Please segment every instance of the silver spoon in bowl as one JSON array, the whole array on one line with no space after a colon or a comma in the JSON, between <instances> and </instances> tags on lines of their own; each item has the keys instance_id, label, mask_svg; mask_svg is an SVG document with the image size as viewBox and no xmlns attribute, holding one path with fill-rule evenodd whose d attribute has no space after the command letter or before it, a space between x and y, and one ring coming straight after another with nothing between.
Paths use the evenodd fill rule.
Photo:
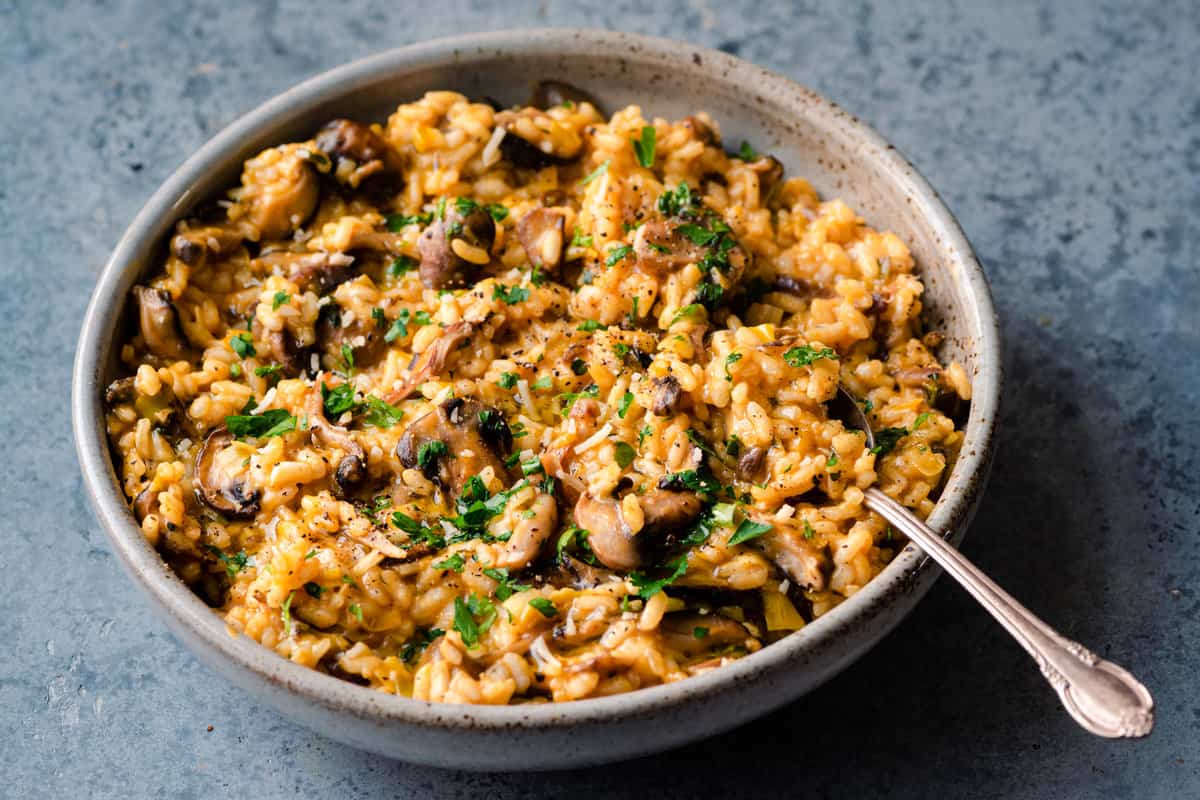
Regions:
<instances>
[{"instance_id":1,"label":"silver spoon in bowl","mask_svg":"<svg viewBox=\"0 0 1200 800\"><path fill-rule=\"evenodd\" d=\"M1078 643L1064 637L1015 600L910 511L875 487L865 490L865 505L903 533L956 580L999 621L1033 658L1073 718L1085 729L1100 736L1111 738L1146 736L1153 728L1153 700L1147 689L1126 670L1099 657ZM840 386L837 398L829 404L831 416L841 420L846 427L864 431L870 448L875 446L875 438L865 414L853 396Z\"/></svg>"}]
</instances>

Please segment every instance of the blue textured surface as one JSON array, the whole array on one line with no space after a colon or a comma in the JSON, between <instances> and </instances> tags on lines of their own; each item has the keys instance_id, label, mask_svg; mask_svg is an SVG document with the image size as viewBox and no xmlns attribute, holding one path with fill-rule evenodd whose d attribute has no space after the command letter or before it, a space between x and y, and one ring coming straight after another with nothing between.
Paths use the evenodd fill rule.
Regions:
<instances>
[{"instance_id":1,"label":"blue textured surface","mask_svg":"<svg viewBox=\"0 0 1200 800\"><path fill-rule=\"evenodd\" d=\"M238 10L212 2L13 3L0 0L0 130L5 147L0 213L7 234L0 301L0 430L8 456L0 467L2 527L0 612L10 645L0 655L0 796L226 796L693 797L709 795L781 797L1200 797L1200 508L1197 403L1200 387L1200 97L1196 89L1200 7L1187 1L1134 7L1085 2L892 4L612 0L583 10L563 2L442 2L415 12L399 3L274 3ZM124 577L84 499L68 430L69 361L93 277L138 207L179 162L234 117L306 76L356 57L432 36L521 25L584 25L670 35L725 49L810 85L872 123L913 160L958 214L990 276L1006 337L1008 383L1001 448L987 495L965 552L1045 618L1141 675L1157 697L1159 724L1149 740L1100 741L1075 728L1024 654L945 578L898 631L827 687L764 720L685 749L615 767L540 775L466 775L394 763L335 744L291 725L208 673L168 635Z\"/></svg>"}]
</instances>

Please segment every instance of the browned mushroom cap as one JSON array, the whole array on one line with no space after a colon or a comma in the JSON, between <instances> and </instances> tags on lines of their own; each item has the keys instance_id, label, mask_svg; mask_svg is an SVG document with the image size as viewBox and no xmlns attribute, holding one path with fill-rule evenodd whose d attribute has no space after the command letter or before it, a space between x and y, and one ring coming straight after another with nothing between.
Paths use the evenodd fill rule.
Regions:
<instances>
[{"instance_id":1,"label":"browned mushroom cap","mask_svg":"<svg viewBox=\"0 0 1200 800\"><path fill-rule=\"evenodd\" d=\"M275 240L285 238L310 218L316 209L319 198L319 185L315 171L303 155L308 152L298 146L289 145L267 151L246 162L239 203L245 210L245 219L256 227L264 240Z\"/></svg>"},{"instance_id":2,"label":"browned mushroom cap","mask_svg":"<svg viewBox=\"0 0 1200 800\"><path fill-rule=\"evenodd\" d=\"M755 446L747 449L738 460L736 472L738 478L744 481L757 481L767 453L767 449L759 446Z\"/></svg>"},{"instance_id":3,"label":"browned mushroom cap","mask_svg":"<svg viewBox=\"0 0 1200 800\"><path fill-rule=\"evenodd\" d=\"M784 173L784 168L781 162L773 156L766 155L748 165L750 169L759 174L759 189L760 197L764 200L770 195L778 184Z\"/></svg>"},{"instance_id":4,"label":"browned mushroom cap","mask_svg":"<svg viewBox=\"0 0 1200 800\"><path fill-rule=\"evenodd\" d=\"M386 328L373 317L346 317L337 303L329 303L319 311L316 327L317 345L323 356L322 362L326 369L339 369L344 367L346 347L351 354L354 368L366 368L376 363L387 352Z\"/></svg>"},{"instance_id":5,"label":"browned mushroom cap","mask_svg":"<svg viewBox=\"0 0 1200 800\"><path fill-rule=\"evenodd\" d=\"M680 125L691 132L696 139L708 146L720 146L721 141L720 137L714 129L702 119L693 115L689 115L680 121Z\"/></svg>"},{"instance_id":6,"label":"browned mushroom cap","mask_svg":"<svg viewBox=\"0 0 1200 800\"><path fill-rule=\"evenodd\" d=\"M343 283L357 275L359 271L358 265L353 257L341 253L317 252L295 252L288 250L275 250L264 254L255 259L254 266L264 272L278 272L284 274L303 291L312 291L319 295L327 294Z\"/></svg>"},{"instance_id":7,"label":"browned mushroom cap","mask_svg":"<svg viewBox=\"0 0 1200 800\"><path fill-rule=\"evenodd\" d=\"M607 569L586 563L565 552L556 557L554 567L546 572L544 576L547 581L555 586L582 589L594 588L603 584L621 580L617 573Z\"/></svg>"},{"instance_id":8,"label":"browned mushroom cap","mask_svg":"<svg viewBox=\"0 0 1200 800\"><path fill-rule=\"evenodd\" d=\"M478 475L487 467L491 467L494 474L507 482L508 472L503 460L511 446L511 433L501 411L488 408L471 398L452 398L416 420L406 429L397 446L396 453L403 465L410 468L418 467L454 500L459 496L468 478ZM439 441L443 446L434 446Z\"/></svg>"},{"instance_id":9,"label":"browned mushroom cap","mask_svg":"<svg viewBox=\"0 0 1200 800\"><path fill-rule=\"evenodd\" d=\"M316 146L335 161L334 177L355 186L370 175L387 172L399 174L401 166L399 157L384 138L367 125L348 119L335 119L325 125L318 133L315 139Z\"/></svg>"},{"instance_id":10,"label":"browned mushroom cap","mask_svg":"<svg viewBox=\"0 0 1200 800\"><path fill-rule=\"evenodd\" d=\"M582 151L582 141L576 137L557 143L545 134L548 125L555 124L549 116L535 108L526 108L518 111L508 110L495 114L495 123L504 128L506 132L499 145L502 156L518 168L537 169L552 165L568 163L577 158Z\"/></svg>"},{"instance_id":11,"label":"browned mushroom cap","mask_svg":"<svg viewBox=\"0 0 1200 800\"><path fill-rule=\"evenodd\" d=\"M773 519L771 531L751 541L751 545L773 560L794 584L804 589L815 591L823 590L826 585L825 569L827 561L823 551L806 540L802 531L793 520L782 521Z\"/></svg>"},{"instance_id":12,"label":"browned mushroom cap","mask_svg":"<svg viewBox=\"0 0 1200 800\"><path fill-rule=\"evenodd\" d=\"M279 330L267 330L256 316L252 324L252 330L254 339L265 342L268 346L271 360L281 366L286 374L294 377L309 367L309 355L307 350L300 347L292 333L286 327Z\"/></svg>"},{"instance_id":13,"label":"browned mushroom cap","mask_svg":"<svg viewBox=\"0 0 1200 800\"><path fill-rule=\"evenodd\" d=\"M633 247L639 266L660 273L676 270L686 265L699 263L710 250L707 246L696 244L682 232L680 224L675 220L657 219L640 226L635 234ZM740 244L736 244L726 252L731 285L735 283L747 266L747 254Z\"/></svg>"},{"instance_id":14,"label":"browned mushroom cap","mask_svg":"<svg viewBox=\"0 0 1200 800\"><path fill-rule=\"evenodd\" d=\"M306 404L306 409L309 420L310 436L313 442L319 446L341 450L343 454L335 469L333 479L333 494L343 500L367 475L366 453L345 428L330 423L325 415L323 398L319 387L310 392ZM318 385L324 382L319 380Z\"/></svg>"},{"instance_id":15,"label":"browned mushroom cap","mask_svg":"<svg viewBox=\"0 0 1200 800\"><path fill-rule=\"evenodd\" d=\"M535 108L546 109L571 103L577 105L587 102L600 111L600 104L590 93L568 83L554 80L542 80L535 85L529 104Z\"/></svg>"},{"instance_id":16,"label":"browned mushroom cap","mask_svg":"<svg viewBox=\"0 0 1200 800\"><path fill-rule=\"evenodd\" d=\"M437 339L416 357L410 365L408 376L400 386L392 390L385 398L390 404L397 404L408 397L423 383L441 372L449 355L474 333L474 326L471 322L461 321L447 327Z\"/></svg>"},{"instance_id":17,"label":"browned mushroom cap","mask_svg":"<svg viewBox=\"0 0 1200 800\"><path fill-rule=\"evenodd\" d=\"M118 379L109 384L105 392L105 402L111 405L121 402L132 402L136 396L134 375Z\"/></svg>"},{"instance_id":18,"label":"browned mushroom cap","mask_svg":"<svg viewBox=\"0 0 1200 800\"><path fill-rule=\"evenodd\" d=\"M211 262L221 260L236 252L242 245L242 238L239 233L222 227L213 226L185 231L173 237L170 244L172 254L190 266L195 266L203 260Z\"/></svg>"},{"instance_id":19,"label":"browned mushroom cap","mask_svg":"<svg viewBox=\"0 0 1200 800\"><path fill-rule=\"evenodd\" d=\"M547 208L540 208L526 214L517 224L517 235L531 265L552 272L556 270L561 263L564 250L564 236L565 216L559 211Z\"/></svg>"},{"instance_id":20,"label":"browned mushroom cap","mask_svg":"<svg viewBox=\"0 0 1200 800\"><path fill-rule=\"evenodd\" d=\"M703 511L703 504L696 494L655 488L638 498L643 514L643 526L636 536L624 518L620 502L610 498L596 498L586 493L582 494L576 504L574 513L576 524L588 531L588 543L599 560L609 568L622 571L637 569L645 564L654 550L661 547L665 538L691 525Z\"/></svg>"},{"instance_id":21,"label":"browned mushroom cap","mask_svg":"<svg viewBox=\"0 0 1200 800\"><path fill-rule=\"evenodd\" d=\"M665 615L659 625L664 644L691 657L733 645L740 645L751 637L745 627L736 621L720 614L701 614L690 612L681 612Z\"/></svg>"},{"instance_id":22,"label":"browned mushroom cap","mask_svg":"<svg viewBox=\"0 0 1200 800\"><path fill-rule=\"evenodd\" d=\"M490 250L495 240L496 230L494 221L486 209L476 206L464 215L453 202L446 208L444 219L435 221L420 236L417 247L420 258L419 274L426 287L434 289L462 287L473 281L482 267L490 261Z\"/></svg>"},{"instance_id":23,"label":"browned mushroom cap","mask_svg":"<svg viewBox=\"0 0 1200 800\"><path fill-rule=\"evenodd\" d=\"M160 492L151 490L148 488L141 491L135 498L133 502L133 508L139 520L143 520L153 511L157 504L158 497Z\"/></svg>"},{"instance_id":24,"label":"browned mushroom cap","mask_svg":"<svg viewBox=\"0 0 1200 800\"><path fill-rule=\"evenodd\" d=\"M677 412L680 407L682 394L680 383L672 374L664 377L657 377L652 380L653 390L653 398L651 408L652 413L658 416L668 416Z\"/></svg>"},{"instance_id":25,"label":"browned mushroom cap","mask_svg":"<svg viewBox=\"0 0 1200 800\"><path fill-rule=\"evenodd\" d=\"M209 433L196 457L195 466L196 498L224 516L236 518L251 518L259 511L261 492L257 490L248 491L243 478L226 474L215 465L215 455L233 441L233 435L223 425Z\"/></svg>"},{"instance_id":26,"label":"browned mushroom cap","mask_svg":"<svg viewBox=\"0 0 1200 800\"><path fill-rule=\"evenodd\" d=\"M137 303L139 328L145 345L153 354L161 357L178 359L186 357L187 349L176 309L167 291L140 286L134 286L132 292Z\"/></svg>"}]
</instances>

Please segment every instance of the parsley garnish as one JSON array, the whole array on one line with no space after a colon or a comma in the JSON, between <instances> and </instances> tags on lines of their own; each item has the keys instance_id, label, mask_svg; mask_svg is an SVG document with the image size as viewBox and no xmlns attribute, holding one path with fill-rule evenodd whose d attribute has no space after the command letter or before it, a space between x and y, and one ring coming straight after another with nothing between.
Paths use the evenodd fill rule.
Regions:
<instances>
[{"instance_id":1,"label":"parsley garnish","mask_svg":"<svg viewBox=\"0 0 1200 800\"><path fill-rule=\"evenodd\" d=\"M288 292L278 291L273 295L272 304L272 309L277 310L284 304L288 303L292 297Z\"/></svg>"},{"instance_id":2,"label":"parsley garnish","mask_svg":"<svg viewBox=\"0 0 1200 800\"><path fill-rule=\"evenodd\" d=\"M353 385L347 382L331 388L323 382L320 388L325 415L331 419L335 419L348 411L354 412L360 406L355 400L355 389Z\"/></svg>"},{"instance_id":3,"label":"parsley garnish","mask_svg":"<svg viewBox=\"0 0 1200 800\"><path fill-rule=\"evenodd\" d=\"M554 604L549 599L542 597L538 597L530 600L529 605L539 612L543 616L547 618L552 618L557 615L558 611Z\"/></svg>"},{"instance_id":4,"label":"parsley garnish","mask_svg":"<svg viewBox=\"0 0 1200 800\"><path fill-rule=\"evenodd\" d=\"M584 320L576 329L583 332L591 332L599 330L607 330L608 326L594 320Z\"/></svg>"},{"instance_id":5,"label":"parsley garnish","mask_svg":"<svg viewBox=\"0 0 1200 800\"><path fill-rule=\"evenodd\" d=\"M520 377L516 373L510 372L503 372L497 382L497 383L501 388L509 390L513 389L516 385Z\"/></svg>"},{"instance_id":6,"label":"parsley garnish","mask_svg":"<svg viewBox=\"0 0 1200 800\"><path fill-rule=\"evenodd\" d=\"M576 227L573 233L573 237L569 246L583 248L589 248L593 246L593 235L584 235L578 227Z\"/></svg>"},{"instance_id":7,"label":"parsley garnish","mask_svg":"<svg viewBox=\"0 0 1200 800\"><path fill-rule=\"evenodd\" d=\"M432 440L422 444L418 450L417 463L422 469L426 469L432 465L439 457L449 454L449 448L445 442L438 440Z\"/></svg>"},{"instance_id":8,"label":"parsley garnish","mask_svg":"<svg viewBox=\"0 0 1200 800\"><path fill-rule=\"evenodd\" d=\"M622 244L612 249L605 261L606 267L611 267L623 259L632 254L633 250L632 246L626 244Z\"/></svg>"},{"instance_id":9,"label":"parsley garnish","mask_svg":"<svg viewBox=\"0 0 1200 800\"><path fill-rule=\"evenodd\" d=\"M871 448L870 452L881 456L889 453L893 450L900 439L907 435L909 432L906 428L888 427L874 432L875 446Z\"/></svg>"},{"instance_id":10,"label":"parsley garnish","mask_svg":"<svg viewBox=\"0 0 1200 800\"><path fill-rule=\"evenodd\" d=\"M296 429L297 418L284 409L272 409L257 415L232 415L225 418L226 427L232 435L239 439L248 437L265 438L282 435Z\"/></svg>"},{"instance_id":11,"label":"parsley garnish","mask_svg":"<svg viewBox=\"0 0 1200 800\"><path fill-rule=\"evenodd\" d=\"M631 445L624 441L620 441L615 444L614 452L615 460L622 469L626 467L633 461L636 456L636 452Z\"/></svg>"},{"instance_id":12,"label":"parsley garnish","mask_svg":"<svg viewBox=\"0 0 1200 800\"><path fill-rule=\"evenodd\" d=\"M640 140L633 140L632 145L638 161L641 166L648 169L653 167L655 158L656 140L656 129L652 126L647 125L642 128L641 133Z\"/></svg>"},{"instance_id":13,"label":"parsley garnish","mask_svg":"<svg viewBox=\"0 0 1200 800\"><path fill-rule=\"evenodd\" d=\"M693 634L694 638L698 639L702 639L706 638L709 634L709 628L702 626L697 626L693 628Z\"/></svg>"},{"instance_id":14,"label":"parsley garnish","mask_svg":"<svg viewBox=\"0 0 1200 800\"><path fill-rule=\"evenodd\" d=\"M404 411L373 395L368 395L365 404L367 410L363 418L363 424L383 429L394 427L403 417Z\"/></svg>"},{"instance_id":15,"label":"parsley garnish","mask_svg":"<svg viewBox=\"0 0 1200 800\"><path fill-rule=\"evenodd\" d=\"M243 333L235 336L230 340L231 347L240 358L246 358L256 356L256 350L254 346L252 336L248 333Z\"/></svg>"},{"instance_id":16,"label":"parsley garnish","mask_svg":"<svg viewBox=\"0 0 1200 800\"><path fill-rule=\"evenodd\" d=\"M507 568L488 567L483 570L484 575L496 581L498 585L494 593L496 598L502 602L506 600L514 594L529 590L532 586L518 583L512 579Z\"/></svg>"},{"instance_id":17,"label":"parsley garnish","mask_svg":"<svg viewBox=\"0 0 1200 800\"><path fill-rule=\"evenodd\" d=\"M734 533L730 538L728 544L731 546L759 537L770 531L773 527L769 524L756 522L748 518L744 518L739 524Z\"/></svg>"},{"instance_id":18,"label":"parsley garnish","mask_svg":"<svg viewBox=\"0 0 1200 800\"><path fill-rule=\"evenodd\" d=\"M831 450L831 451L826 463L826 467L832 467L837 466L839 462L839 458L836 450Z\"/></svg>"},{"instance_id":19,"label":"parsley garnish","mask_svg":"<svg viewBox=\"0 0 1200 800\"><path fill-rule=\"evenodd\" d=\"M447 570L459 573L463 571L465 564L465 559L461 553L456 553L439 562L433 563L432 568L439 570Z\"/></svg>"},{"instance_id":20,"label":"parsley garnish","mask_svg":"<svg viewBox=\"0 0 1200 800\"><path fill-rule=\"evenodd\" d=\"M931 416L930 412L923 412L917 416L909 432L918 430Z\"/></svg>"},{"instance_id":21,"label":"parsley garnish","mask_svg":"<svg viewBox=\"0 0 1200 800\"><path fill-rule=\"evenodd\" d=\"M359 623L363 623L363 612L361 607L358 603L354 603L349 606L349 612L353 615L358 619Z\"/></svg>"},{"instance_id":22,"label":"parsley garnish","mask_svg":"<svg viewBox=\"0 0 1200 800\"><path fill-rule=\"evenodd\" d=\"M295 592L291 591L281 606L281 617L284 627L284 637L291 637L294 632L294 625L290 609L294 596Z\"/></svg>"},{"instance_id":23,"label":"parsley garnish","mask_svg":"<svg viewBox=\"0 0 1200 800\"><path fill-rule=\"evenodd\" d=\"M530 295L529 289L524 287L515 286L510 289L502 284L497 283L494 288L492 300L501 300L508 305L514 305L527 299Z\"/></svg>"},{"instance_id":24,"label":"parsley garnish","mask_svg":"<svg viewBox=\"0 0 1200 800\"><path fill-rule=\"evenodd\" d=\"M732 457L737 457L740 455L742 448L742 443L740 439L737 435L733 435L726 441L725 446L727 454Z\"/></svg>"},{"instance_id":25,"label":"parsley garnish","mask_svg":"<svg viewBox=\"0 0 1200 800\"><path fill-rule=\"evenodd\" d=\"M575 358L571 364L571 369L574 374L578 376L581 376L587 372L588 368L586 363L583 359Z\"/></svg>"},{"instance_id":26,"label":"parsley garnish","mask_svg":"<svg viewBox=\"0 0 1200 800\"><path fill-rule=\"evenodd\" d=\"M803 345L790 348L782 356L788 365L795 367L807 366L820 359L838 359L837 353L831 348L817 349L807 345Z\"/></svg>"},{"instance_id":27,"label":"parsley garnish","mask_svg":"<svg viewBox=\"0 0 1200 800\"><path fill-rule=\"evenodd\" d=\"M536 380L531 386L532 389L539 390L549 389L552 388L552 379L550 375L543 375Z\"/></svg>"},{"instance_id":28,"label":"parsley garnish","mask_svg":"<svg viewBox=\"0 0 1200 800\"><path fill-rule=\"evenodd\" d=\"M456 598L454 604L454 620L453 627L460 635L465 646L469 649L475 648L478 644L480 635L488 630L496 620L496 610L494 605L485 598L473 594L465 601L460 597Z\"/></svg>"},{"instance_id":29,"label":"parsley garnish","mask_svg":"<svg viewBox=\"0 0 1200 800\"><path fill-rule=\"evenodd\" d=\"M659 212L668 217L677 216L689 210L698 202L685 181L681 182L674 191L668 190L659 196L656 205Z\"/></svg>"},{"instance_id":30,"label":"parsley garnish","mask_svg":"<svg viewBox=\"0 0 1200 800\"><path fill-rule=\"evenodd\" d=\"M671 326L683 319L688 318L692 318L699 314L704 308L702 305L694 303L682 306L672 319L669 326Z\"/></svg>"},{"instance_id":31,"label":"parsley garnish","mask_svg":"<svg viewBox=\"0 0 1200 800\"><path fill-rule=\"evenodd\" d=\"M725 380L732 383L733 379L729 368L743 358L743 354L735 352L731 352L725 359Z\"/></svg>"},{"instance_id":32,"label":"parsley garnish","mask_svg":"<svg viewBox=\"0 0 1200 800\"><path fill-rule=\"evenodd\" d=\"M665 577L658 579L651 579L647 576L639 572L630 573L629 578L638 589L637 596L647 600L667 586L672 584L686 573L688 564L686 553L662 566L670 572Z\"/></svg>"},{"instance_id":33,"label":"parsley garnish","mask_svg":"<svg viewBox=\"0 0 1200 800\"><path fill-rule=\"evenodd\" d=\"M743 141L738 152L738 157L744 161L749 162L758 160L759 155L750 144L749 142Z\"/></svg>"},{"instance_id":34,"label":"parsley garnish","mask_svg":"<svg viewBox=\"0 0 1200 800\"><path fill-rule=\"evenodd\" d=\"M815 536L815 532L808 520L804 519L802 522L803 538L807 540L811 540Z\"/></svg>"},{"instance_id":35,"label":"parsley garnish","mask_svg":"<svg viewBox=\"0 0 1200 800\"><path fill-rule=\"evenodd\" d=\"M399 653L402 660L406 663L410 663L435 640L445 634L444 630L436 628L426 630L420 629L415 630L414 638L402 646Z\"/></svg>"},{"instance_id":36,"label":"parsley garnish","mask_svg":"<svg viewBox=\"0 0 1200 800\"><path fill-rule=\"evenodd\" d=\"M324 588L315 582L310 581L305 583L303 587L307 594L314 598L319 599L324 592Z\"/></svg>"},{"instance_id":37,"label":"parsley garnish","mask_svg":"<svg viewBox=\"0 0 1200 800\"><path fill-rule=\"evenodd\" d=\"M229 578L233 578L240 572L248 566L252 566L254 561L245 553L244 549L231 556L226 554L218 548L210 545L209 550L224 564L225 570Z\"/></svg>"},{"instance_id":38,"label":"parsley garnish","mask_svg":"<svg viewBox=\"0 0 1200 800\"><path fill-rule=\"evenodd\" d=\"M399 232L409 225L416 224L425 225L432 221L432 214L425 212L411 215L395 214L386 216L386 226L393 232Z\"/></svg>"},{"instance_id":39,"label":"parsley garnish","mask_svg":"<svg viewBox=\"0 0 1200 800\"><path fill-rule=\"evenodd\" d=\"M394 259L389 266L387 271L389 276L394 278L398 278L418 267L418 261L407 255L401 254Z\"/></svg>"},{"instance_id":40,"label":"parsley garnish","mask_svg":"<svg viewBox=\"0 0 1200 800\"><path fill-rule=\"evenodd\" d=\"M626 391L623 396L618 408L618 417L624 419L632 404L635 399L633 393Z\"/></svg>"},{"instance_id":41,"label":"parsley garnish","mask_svg":"<svg viewBox=\"0 0 1200 800\"><path fill-rule=\"evenodd\" d=\"M611 160L605 160L592 172L580 181L580 186L586 186L607 172L611 162Z\"/></svg>"}]
</instances>

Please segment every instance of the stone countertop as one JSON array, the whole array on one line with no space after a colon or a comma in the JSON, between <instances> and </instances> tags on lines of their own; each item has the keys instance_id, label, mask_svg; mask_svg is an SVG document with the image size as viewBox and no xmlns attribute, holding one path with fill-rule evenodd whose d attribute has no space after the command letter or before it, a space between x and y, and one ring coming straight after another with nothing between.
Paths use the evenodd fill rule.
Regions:
<instances>
[{"instance_id":1,"label":"stone countertop","mask_svg":"<svg viewBox=\"0 0 1200 800\"><path fill-rule=\"evenodd\" d=\"M11 459L1 470L3 617L11 646L0 656L0 706L4 715L0 794L11 796L219 796L690 797L1200 797L1200 495L1196 399L1200 392L1200 275L1196 220L1200 213L1200 105L1195 76L1200 7L1183 1L1130 6L1089 2L802 3L617 0L577 8L567 2L441 2L435 12L404 10L405 3L16 3L0 0L0 129L7 150L0 211L7 232L0 305L0 427ZM295 727L211 674L169 636L122 573L84 499L68 425L69 370L77 329L96 272L142 202L184 158L233 118L297 81L347 60L421 39L472 30L535 25L610 27L678 37L732 52L809 84L873 124L914 161L960 218L990 276L1006 339L1007 390L1000 448L988 493L964 547L968 555L1049 621L1140 675L1158 699L1158 727L1147 741L1110 743L1085 734L1070 721L1027 658L958 588L944 578L898 631L826 687L758 722L674 752L613 767L537 775L453 773L380 760Z\"/></svg>"}]
</instances>

